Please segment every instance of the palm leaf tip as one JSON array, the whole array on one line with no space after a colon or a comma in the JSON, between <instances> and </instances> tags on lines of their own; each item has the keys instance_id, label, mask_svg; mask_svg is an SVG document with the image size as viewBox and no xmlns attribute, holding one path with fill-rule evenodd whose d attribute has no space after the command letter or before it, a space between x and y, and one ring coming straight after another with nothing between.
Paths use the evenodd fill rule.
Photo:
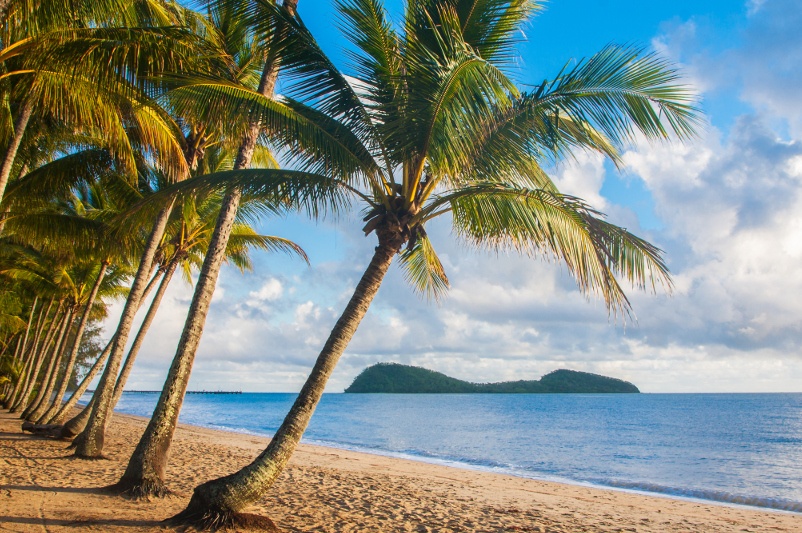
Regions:
<instances>
[{"instance_id":1,"label":"palm leaf tip","mask_svg":"<svg viewBox=\"0 0 802 533\"><path fill-rule=\"evenodd\" d=\"M400 256L400 264L404 272L405 279L414 288L417 293L425 298L441 301L445 296L450 286L446 273L428 237L423 233L416 238L411 244Z\"/></svg>"},{"instance_id":2,"label":"palm leaf tip","mask_svg":"<svg viewBox=\"0 0 802 533\"><path fill-rule=\"evenodd\" d=\"M545 190L533 190L497 183L488 183L464 188L442 196L434 204L450 202L456 234L478 247L489 248L497 251L506 249L531 256L547 254L567 266L582 293L600 295L612 314L623 313L631 317L631 305L617 279L621 276L638 288L655 290L658 283L670 291L671 279L660 249L622 229L603 220L603 215L592 209L579 199Z\"/></svg>"}]
</instances>

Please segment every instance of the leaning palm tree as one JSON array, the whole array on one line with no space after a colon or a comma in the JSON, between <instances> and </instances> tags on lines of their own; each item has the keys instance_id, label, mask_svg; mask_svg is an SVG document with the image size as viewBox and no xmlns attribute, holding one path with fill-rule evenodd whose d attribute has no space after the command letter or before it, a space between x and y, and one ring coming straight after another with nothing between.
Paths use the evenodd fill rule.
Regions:
<instances>
[{"instance_id":1,"label":"leaning palm tree","mask_svg":"<svg viewBox=\"0 0 802 533\"><path fill-rule=\"evenodd\" d=\"M134 156L119 110L125 107L129 117L146 130L156 149L166 155L180 154L181 150L159 113L142 91L136 91L130 81L136 76L144 78L167 69L172 71L196 63L202 55L188 32L176 26L175 19L182 10L176 4L157 0L79 0L68 4L55 0L21 0L12 3L15 8L1 14L3 50L0 54L0 68L2 72L0 118L0 200L3 199L6 186L26 163L18 160L18 153L32 133L29 128L39 129L53 116L77 129L93 126L102 129L107 143L121 160L133 170ZM171 169L177 178L185 172L182 158L162 157L175 162Z\"/></svg>"},{"instance_id":2,"label":"leaning palm tree","mask_svg":"<svg viewBox=\"0 0 802 533\"><path fill-rule=\"evenodd\" d=\"M697 119L692 95L676 82L678 74L659 58L627 47L610 46L527 93L518 89L508 75L515 58L515 38L539 5L530 0L425 0L408 3L401 29L392 26L379 0L339 0L338 7L348 39L354 44L353 67L348 78L332 65L298 18L278 8L256 23L289 30L280 36L282 64L293 82L285 89L290 98L275 103L253 95L251 113L260 108L266 123L285 133L289 155L300 172L312 179L322 175L338 181L364 203L365 235L375 234L378 242L370 262L292 407L266 449L253 462L236 473L197 486L187 508L172 521L214 527L235 522L240 511L264 494L285 466L305 430L328 379L374 297L395 257L415 288L437 298L449 287L447 277L425 229L428 222L438 217L449 217L457 237L477 247L549 256L564 263L582 291L600 295L613 315L631 311L618 276L640 288L671 287L668 272L658 248L610 223L580 199L560 194L544 170L544 164L570 155L575 150L597 151L618 162L621 147L640 134L652 139L691 136ZM341 156L334 159L293 137L301 126L278 128L292 114L304 116L303 126L335 138ZM268 189L269 175L229 175L227 185L240 181L244 187ZM212 98L221 110L227 97L213 88L196 88L194 97Z\"/></svg>"},{"instance_id":3,"label":"leaning palm tree","mask_svg":"<svg viewBox=\"0 0 802 533\"><path fill-rule=\"evenodd\" d=\"M226 188L198 278L183 331L158 403L149 423L133 454L125 474L115 488L138 496L165 495L164 474L167 457L188 383L190 374L223 260L231 238L239 208L243 200L243 192L237 185ZM221 0L210 9L207 27L207 39L230 57L232 67L229 73L212 78L208 77L200 85L208 84L223 90L232 87L264 99L272 99L278 74L279 57L273 44L275 37L271 31L259 36L242 21L244 10L239 2ZM235 173L250 168L259 149L263 125L259 119L233 121L238 131L224 137L235 150L232 168ZM195 110L181 113L181 90L198 84L195 80L186 80L183 85L169 94L170 105L180 116L196 118ZM189 122L197 124L215 124L215 128L202 133L208 139L226 130L219 117L214 118ZM82 442L76 450L76 454L87 456L97 455L100 451L96 444ZM283 0L281 11L294 14L297 0ZM277 202L266 201L267 211L278 212L282 210L280 203L287 199L283 198ZM299 251L285 240L281 246L287 249ZM177 101L173 93L179 94ZM270 7L277 7L270 1Z\"/></svg>"}]
</instances>

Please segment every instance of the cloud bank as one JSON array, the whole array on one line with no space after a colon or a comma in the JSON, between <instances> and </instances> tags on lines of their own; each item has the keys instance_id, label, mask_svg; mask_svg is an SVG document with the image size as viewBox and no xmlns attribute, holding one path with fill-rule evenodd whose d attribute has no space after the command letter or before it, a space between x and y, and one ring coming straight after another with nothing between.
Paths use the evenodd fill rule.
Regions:
<instances>
[{"instance_id":1,"label":"cloud bank","mask_svg":"<svg viewBox=\"0 0 802 533\"><path fill-rule=\"evenodd\" d=\"M723 49L692 20L676 23L655 39L655 48L683 64L692 84L702 90L706 108L716 108L715 98L732 97L739 102L732 116L715 115L697 140L681 145L638 145L625 152L625 176L616 178L600 158L584 155L554 171L562 191L580 196L621 224L664 248L676 283L672 295L630 293L638 322L625 324L609 318L602 303L582 297L564 269L547 261L480 253L454 240L446 223L437 223L429 231L453 286L442 305L425 302L412 293L397 268L391 270L377 298L332 378L329 391L341 392L364 366L384 360L423 366L476 382L536 378L561 366L629 379L648 392L760 391L799 391L802 380L802 247L802 65L802 13L794 1L750 2L744 7L745 21L730 47ZM256 257L256 272L243 278L232 269L224 269L197 359L190 388L228 388L259 391L297 391L370 257L375 237L362 238L357 220L345 220L325 227L338 238L338 258L315 262L315 241L306 242L314 267L276 267L271 256ZM169 291L130 382L130 388L158 389L175 350L192 290L178 279ZM605 183L615 179L636 182L647 191L660 228L644 230L625 196L605 194Z\"/></svg>"}]
</instances>

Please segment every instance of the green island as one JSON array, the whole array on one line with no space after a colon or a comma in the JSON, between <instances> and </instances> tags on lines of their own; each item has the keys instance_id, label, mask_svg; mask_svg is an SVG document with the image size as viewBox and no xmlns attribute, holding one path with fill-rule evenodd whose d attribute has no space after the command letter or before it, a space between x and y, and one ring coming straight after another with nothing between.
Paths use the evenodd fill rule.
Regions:
<instances>
[{"instance_id":1,"label":"green island","mask_svg":"<svg viewBox=\"0 0 802 533\"><path fill-rule=\"evenodd\" d=\"M639 389L633 384L619 379L574 370L560 369L548 373L539 380L524 380L494 383L473 383L450 377L442 373L423 368L393 363L378 363L363 370L344 392L349 393L640 393Z\"/></svg>"}]
</instances>

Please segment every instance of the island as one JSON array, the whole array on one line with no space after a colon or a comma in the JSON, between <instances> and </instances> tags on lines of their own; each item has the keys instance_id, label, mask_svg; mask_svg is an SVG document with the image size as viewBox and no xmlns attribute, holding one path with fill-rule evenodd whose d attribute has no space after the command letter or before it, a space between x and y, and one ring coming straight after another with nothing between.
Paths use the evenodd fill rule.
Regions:
<instances>
[{"instance_id":1,"label":"island","mask_svg":"<svg viewBox=\"0 0 802 533\"><path fill-rule=\"evenodd\" d=\"M632 383L618 379L585 372L563 369L556 370L543 376L540 380L526 380L492 383L473 383L450 377L442 373L423 368L393 363L378 363L363 370L344 392L349 393L640 393L639 389Z\"/></svg>"}]
</instances>

